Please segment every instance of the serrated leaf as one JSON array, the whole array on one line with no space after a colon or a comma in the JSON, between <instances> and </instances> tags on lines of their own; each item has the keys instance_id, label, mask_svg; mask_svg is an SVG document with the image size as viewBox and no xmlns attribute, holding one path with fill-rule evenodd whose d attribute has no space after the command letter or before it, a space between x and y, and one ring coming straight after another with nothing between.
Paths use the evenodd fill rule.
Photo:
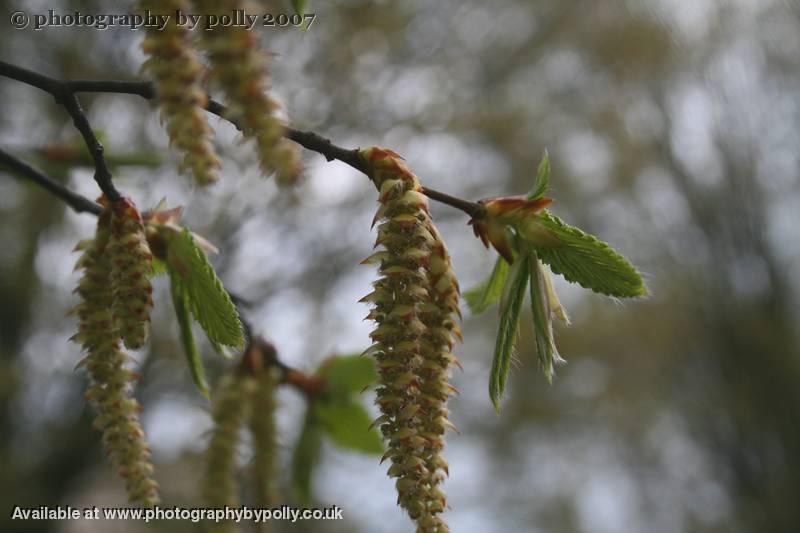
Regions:
<instances>
[{"instance_id":1,"label":"serrated leaf","mask_svg":"<svg viewBox=\"0 0 800 533\"><path fill-rule=\"evenodd\" d=\"M500 400L505 389L513 350L516 341L522 304L524 300L525 292L530 275L530 260L528 254L521 254L511 267L501 301L500 320L490 377L489 390L490 398L497 412L500 412Z\"/></svg>"},{"instance_id":2,"label":"serrated leaf","mask_svg":"<svg viewBox=\"0 0 800 533\"><path fill-rule=\"evenodd\" d=\"M323 377L329 390L333 393L343 395L358 393L378 379L375 363L373 358L355 355L339 356L329 358L322 362L316 372L318 376Z\"/></svg>"},{"instance_id":3,"label":"serrated leaf","mask_svg":"<svg viewBox=\"0 0 800 533\"><path fill-rule=\"evenodd\" d=\"M320 398L314 406L314 409L322 427L333 443L340 447L372 454L381 454L384 450L381 438L375 429L369 429L372 421L368 412L360 402L353 398L331 396Z\"/></svg>"},{"instance_id":4,"label":"serrated leaf","mask_svg":"<svg viewBox=\"0 0 800 533\"><path fill-rule=\"evenodd\" d=\"M608 244L585 232L564 222L556 216L547 211L543 211L535 217L531 217L518 227L521 236L534 247L541 261L548 264L554 273L563 275L567 280L599 293L617 297L631 297L647 295L647 291L640 273L622 256L612 249Z\"/></svg>"},{"instance_id":5,"label":"serrated leaf","mask_svg":"<svg viewBox=\"0 0 800 533\"><path fill-rule=\"evenodd\" d=\"M549 155L546 150L538 167L537 174L534 182L534 186L528 194L526 199L533 200L544 196L549 184L551 170L550 165Z\"/></svg>"},{"instance_id":6,"label":"serrated leaf","mask_svg":"<svg viewBox=\"0 0 800 533\"><path fill-rule=\"evenodd\" d=\"M502 257L498 257L491 273L487 279L465 292L463 295L471 312L476 315L480 314L500 298L505 281L508 274L509 265Z\"/></svg>"},{"instance_id":7,"label":"serrated leaf","mask_svg":"<svg viewBox=\"0 0 800 533\"><path fill-rule=\"evenodd\" d=\"M171 291L173 303L180 332L181 341L191 375L196 386L205 397L209 399L209 391L205 376L202 360L196 344L192 330L190 317L185 295L182 292L179 286L171 284Z\"/></svg>"},{"instance_id":8,"label":"serrated leaf","mask_svg":"<svg viewBox=\"0 0 800 533\"><path fill-rule=\"evenodd\" d=\"M555 313L551 306L546 279L546 274L534 251L530 251L530 293L534 336L540 365L547 381L552 384L555 365L563 361L558 352L555 344L552 325L552 318Z\"/></svg>"},{"instance_id":9,"label":"serrated leaf","mask_svg":"<svg viewBox=\"0 0 800 533\"><path fill-rule=\"evenodd\" d=\"M167 265L172 283L177 285L186 296L188 307L212 343L236 347L241 347L244 343L242 327L237 310L216 274L205 253L198 245L188 228L177 230L168 226L159 226L159 231L167 243Z\"/></svg>"},{"instance_id":10,"label":"serrated leaf","mask_svg":"<svg viewBox=\"0 0 800 533\"><path fill-rule=\"evenodd\" d=\"M306 414L302 430L294 449L291 464L291 482L293 494L300 504L307 505L312 502L313 497L311 484L314 470L319 460L322 438L322 429L313 409L309 408Z\"/></svg>"},{"instance_id":11,"label":"serrated leaf","mask_svg":"<svg viewBox=\"0 0 800 533\"><path fill-rule=\"evenodd\" d=\"M209 341L214 351L219 355L227 359L232 359L238 353L235 351L230 349L226 346L217 342Z\"/></svg>"}]
</instances>

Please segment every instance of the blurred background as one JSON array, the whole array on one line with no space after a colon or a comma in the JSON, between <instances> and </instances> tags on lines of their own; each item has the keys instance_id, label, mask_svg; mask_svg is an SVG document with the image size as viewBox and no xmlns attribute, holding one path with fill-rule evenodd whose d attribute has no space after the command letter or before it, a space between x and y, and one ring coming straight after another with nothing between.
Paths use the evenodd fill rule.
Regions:
<instances>
[{"instance_id":1,"label":"blurred background","mask_svg":"<svg viewBox=\"0 0 800 533\"><path fill-rule=\"evenodd\" d=\"M800 186L800 4L784 0L476 1L310 1L317 18L310 30L256 28L271 53L274 88L293 127L315 130L344 146L386 145L403 154L424 184L469 199L527 192L544 149L551 154L553 212L609 242L645 272L652 295L650 300L618 303L559 280L557 287L574 323L555 332L567 364L550 387L537 369L530 322L523 317L517 360L501 416L490 407L486 386L497 324L496 311L464 318L465 343L457 351L465 369L452 377L462 394L451 401L452 418L462 433L449 436L448 520L454 532L789 532L800 528ZM252 150L231 126L213 117L224 178L211 191L195 191L177 168L153 103L126 95L83 95L82 101L114 160L116 184L140 206L184 204L186 222L222 249L214 261L227 287L251 301L247 316L289 364L308 370L329 354L359 352L368 345L367 307L356 301L367 292L375 270L357 263L371 251L376 192L362 174L306 151L307 180L291 195L259 176ZM75 302L74 244L93 233L94 217L75 214L42 190L0 171L0 530L65 531L145 530L134 522L8 522L12 505L122 505L122 486L106 463L82 398L86 375L73 369L82 354L70 338L76 322L64 314ZM209 423L206 401L193 389L179 346L163 278L157 282L152 348L135 354L144 374L136 393L167 504L198 506L197 484ZM13 30L7 20L12 10L122 14L132 8L119 2L1 2L0 58L58 77L135 80L141 63L141 30L60 28ZM275 531L398 533L412 531L412 523L396 508L394 487L376 458L327 447L313 484L319 504L343 507L345 522L273 523ZM89 196L98 195L90 167L53 161L42 148L53 143L72 145L76 135L64 111L37 89L0 77L0 145ZM434 203L432 212L450 247L464 289L488 275L495 257L472 236L463 213ZM279 416L283 486L305 406L298 393L281 390ZM148 526L177 531L197 528L190 523L166 522ZM253 11L290 12L288 3L264 3ZM225 363L207 349L209 372L217 376Z\"/></svg>"}]
</instances>

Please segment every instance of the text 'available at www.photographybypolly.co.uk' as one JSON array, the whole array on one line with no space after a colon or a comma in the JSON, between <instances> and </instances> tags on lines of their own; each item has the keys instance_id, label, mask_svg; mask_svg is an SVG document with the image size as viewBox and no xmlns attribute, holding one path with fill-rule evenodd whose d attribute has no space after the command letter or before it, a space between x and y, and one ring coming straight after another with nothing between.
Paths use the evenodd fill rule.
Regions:
<instances>
[{"instance_id":1,"label":"text 'available at www.photographybypolly.co.uk'","mask_svg":"<svg viewBox=\"0 0 800 533\"><path fill-rule=\"evenodd\" d=\"M337 506L322 508L296 508L284 505L279 507L269 508L234 507L208 508L155 507L150 508L112 507L107 508L94 506L81 509L68 506L49 507L45 506L30 508L14 506L11 515L12 520L134 520L148 522L158 520L184 520L193 522L208 521L220 522L222 521L263 523L269 521L288 521L293 523L302 520L343 520L342 509Z\"/></svg>"}]
</instances>

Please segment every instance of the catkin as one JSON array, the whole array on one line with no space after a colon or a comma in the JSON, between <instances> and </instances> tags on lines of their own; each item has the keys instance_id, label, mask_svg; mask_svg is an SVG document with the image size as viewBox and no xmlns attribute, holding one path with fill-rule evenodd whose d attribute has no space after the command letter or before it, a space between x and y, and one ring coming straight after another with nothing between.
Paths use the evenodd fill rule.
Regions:
<instances>
[{"instance_id":1,"label":"catkin","mask_svg":"<svg viewBox=\"0 0 800 533\"><path fill-rule=\"evenodd\" d=\"M276 496L274 484L275 470L275 461L277 450L275 420L274 416L276 404L275 394L276 390L276 378L271 367L266 367L261 370L260 375L256 376L252 392L249 427L252 438L253 453L252 468L254 488L255 507L273 507L276 503Z\"/></svg>"},{"instance_id":2,"label":"catkin","mask_svg":"<svg viewBox=\"0 0 800 533\"><path fill-rule=\"evenodd\" d=\"M223 376L213 397L212 416L214 426L207 450L207 458L203 492L206 503L209 507L218 508L227 507L238 507L240 499L237 480L239 469L237 451L241 435L241 429L248 419L251 407L250 400L255 381L249 376L232 373ZM225 520L209 525L212 531L234 531L234 523L230 520Z\"/></svg>"},{"instance_id":3,"label":"catkin","mask_svg":"<svg viewBox=\"0 0 800 533\"><path fill-rule=\"evenodd\" d=\"M451 352L454 335L457 331L454 316L458 311L458 287L444 243L429 216L427 201L419 181L397 154L374 146L361 153L380 192L376 221L380 221L377 244L385 248L364 261L379 264L380 278L374 284L375 290L362 300L373 304L369 317L377 323L371 335L374 344L367 351L377 358L380 378L376 401L382 412L380 429L389 444L385 458L392 460L388 473L396 479L398 502L416 522L419 533L439 533L450 531L440 516L446 506L445 497L439 486L448 467L440 453L444 443L443 435L449 423L445 403L452 389L447 380L448 366L454 359Z\"/></svg>"},{"instance_id":4,"label":"catkin","mask_svg":"<svg viewBox=\"0 0 800 533\"><path fill-rule=\"evenodd\" d=\"M455 390L448 382L450 364L457 361L452 352L456 339L461 339L461 332L456 320L459 315L459 288L452 266L452 262L441 235L430 220L429 229L434 239L426 269L430 285L429 299L423 309L421 319L427 327L421 343L423 363L420 373L420 435L426 439L425 456L427 475L425 480L429 493L429 502L426 514L420 518L418 532L446 532L448 528L438 515L446 506L446 499L439 486L448 472L448 464L441 454L444 444L444 434L448 427L454 427L449 420L446 404L451 393Z\"/></svg>"},{"instance_id":5,"label":"catkin","mask_svg":"<svg viewBox=\"0 0 800 533\"><path fill-rule=\"evenodd\" d=\"M162 31L151 27L141 45L148 58L143 65L143 70L154 78L160 106L161 119L165 122L170 142L183 153L180 170L191 171L197 184L203 186L218 182L217 170L220 165L211 142L213 131L206 118L205 110L208 100L206 92L201 85L204 69L192 45L190 31L185 27L177 25L174 14L179 10L185 13L191 12L189 2L185 0L169 0L158 2L146 0L139 3L140 10L148 10L159 15L170 15L169 20Z\"/></svg>"},{"instance_id":6,"label":"catkin","mask_svg":"<svg viewBox=\"0 0 800 533\"><path fill-rule=\"evenodd\" d=\"M124 366L128 357L120 350L120 340L111 312L112 303L111 276L112 267L106 252L111 238L111 213L106 210L100 215L94 240L80 242L77 249L84 252L75 266L84 272L75 291L82 301L71 310L79 319L79 329L73 340L80 342L87 353L81 364L87 368L91 382L85 397L98 414L94 422L96 428L102 431L105 451L125 482L127 492L130 500L144 506L154 506L158 501L158 485L152 478L153 467L149 459L150 453L145 441L145 436L138 420L139 404L131 395L131 384L136 375Z\"/></svg>"},{"instance_id":7,"label":"catkin","mask_svg":"<svg viewBox=\"0 0 800 533\"><path fill-rule=\"evenodd\" d=\"M149 325L149 311L152 306L152 288L149 278L152 272L152 254L146 239L142 218L138 211L131 201L123 198L111 205L111 233L107 251L111 265L110 279L113 297L111 307L114 323L126 347L133 349L141 348L147 340Z\"/></svg>"},{"instance_id":8,"label":"catkin","mask_svg":"<svg viewBox=\"0 0 800 533\"><path fill-rule=\"evenodd\" d=\"M228 117L241 126L245 136L254 139L257 146L260 166L265 176L275 172L278 184L286 185L296 183L300 173L300 166L295 146L283 137L285 126L275 115L278 105L268 94L270 84L266 68L267 56L259 47L258 32L250 31L241 26L224 26L200 32L201 44L208 53L212 78L220 85L226 94L228 106ZM244 8L240 0L195 0L197 10L206 14L229 15L235 10Z\"/></svg>"}]
</instances>

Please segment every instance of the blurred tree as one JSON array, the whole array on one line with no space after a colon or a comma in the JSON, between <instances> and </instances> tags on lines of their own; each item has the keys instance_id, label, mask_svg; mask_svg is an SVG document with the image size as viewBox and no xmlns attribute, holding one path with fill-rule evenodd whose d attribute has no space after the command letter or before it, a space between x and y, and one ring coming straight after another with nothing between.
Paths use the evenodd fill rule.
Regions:
<instances>
[{"instance_id":1,"label":"blurred tree","mask_svg":"<svg viewBox=\"0 0 800 533\"><path fill-rule=\"evenodd\" d=\"M494 416L484 394L496 321L466 317L460 358L466 369L453 382L465 394L451 402L452 418L463 434L449 439L451 522L453 531L794 531L800 518L796 503L800 490L800 340L797 333L800 202L800 53L800 9L779 0L604 2L415 2L353 2L311 5L319 17L309 32L256 29L274 56L274 86L296 128L318 130L347 145L386 145L401 151L425 183L474 199L509 191L525 193L544 147L551 151L556 214L611 241L648 273L653 299L620 308L558 284L575 325L557 330L560 351L569 361L549 388L536 370L533 334L524 318L515 371L501 418ZM357 324L364 311L355 302L370 282L370 274L354 266L367 254L374 197L362 175L308 158L309 176L293 204L257 176L254 157L234 144L235 128L216 120L222 183L206 196L194 195L174 174L155 109L136 99L115 95L86 96L84 103L93 126L104 131L108 151L164 154L162 167L122 166L114 178L145 207L164 197L191 205L186 220L225 251L216 264L226 285L253 303L247 314L296 368L314 368L314 354L362 349L369 329ZM9 504L115 505L124 499L103 462L82 405L83 375L72 371L80 351L66 342L75 324L62 316L72 304L69 248L94 224L36 188L0 178L0 496ZM197 482L198 448L209 423L181 359L167 301L156 301L153 338L138 391L167 500L190 506ZM0 32L0 58L61 78L133 79L141 64L140 33L119 28L102 31L74 28L15 31ZM408 525L394 505L393 489L371 458L330 451L312 485L319 500L344 507L346 520L301 525L315 531L406 531ZM72 139L69 117L47 96L6 80L0 81L0 146L24 150ZM465 287L489 273L492 260L464 230L462 217L432 206ZM285 468L302 421L297 392L281 391L278 426L289 435L280 462ZM2 531L84 530L86 523L27 523L4 516ZM64 182L85 195L96 196L89 168L71 168ZM72 2L68 9L99 13L113 9L103 2ZM49 8L3 1L3 13ZM176 522L148 527L193 530L192 524ZM143 530L143 524L119 523L120 529ZM211 364L208 375L219 376L223 365Z\"/></svg>"}]
</instances>

